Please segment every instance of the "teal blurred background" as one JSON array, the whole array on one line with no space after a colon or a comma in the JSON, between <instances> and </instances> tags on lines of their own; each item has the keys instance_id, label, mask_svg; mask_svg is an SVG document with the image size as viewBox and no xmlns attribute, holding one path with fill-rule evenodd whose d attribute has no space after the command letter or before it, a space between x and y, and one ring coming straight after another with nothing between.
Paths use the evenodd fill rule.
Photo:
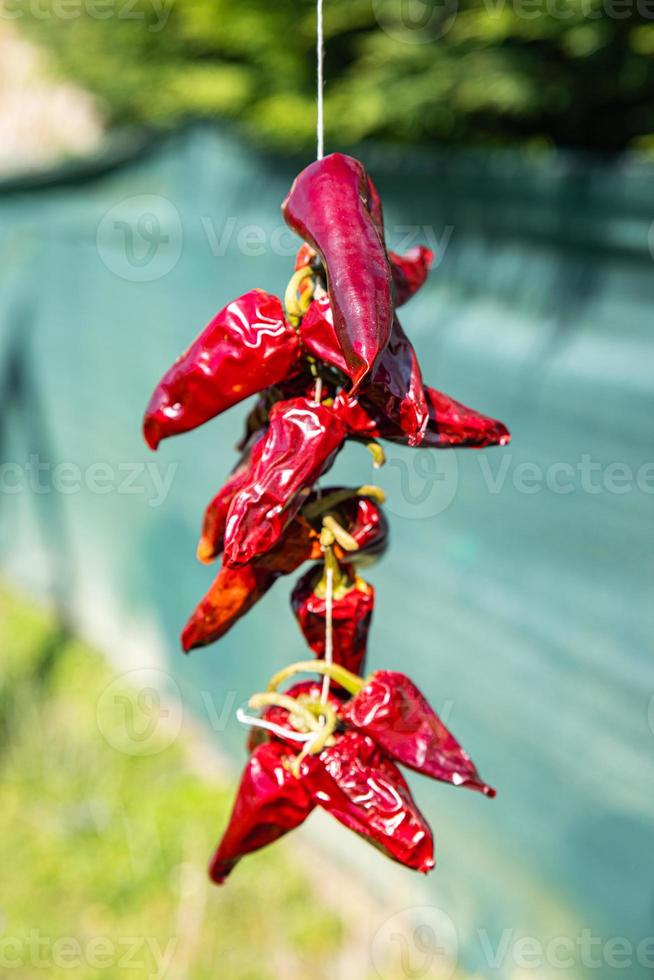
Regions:
<instances>
[{"instance_id":1,"label":"teal blurred background","mask_svg":"<svg viewBox=\"0 0 654 980\"><path fill-rule=\"evenodd\" d=\"M328 149L351 149L364 161L383 194L390 246L431 245L438 257L428 283L402 315L430 384L507 423L514 438L504 449L437 453L390 450L387 468L373 474L365 451L350 446L336 462L334 481L379 482L388 493L393 547L369 575L378 590L370 666L404 669L420 685L499 792L495 802L412 779L417 799L436 830L438 871L417 883L323 821L315 840L400 914L413 909L418 924L440 909L458 939L460 968L482 979L654 977L654 746L653 575L654 165L644 153L651 130L651 27L648 21L575 17L534 20L466 4L448 29L415 45L371 24L368 6L333 4L328 21L335 81L328 103ZM3 392L0 545L4 576L16 588L54 601L63 622L104 649L123 670L165 665L172 695L180 695L239 770L244 736L233 715L236 706L304 648L288 607L289 582L283 582L216 647L181 657L178 631L213 576L193 558L203 509L232 466L247 405L150 455L139 436L141 414L156 380L218 308L255 285L282 294L298 242L283 228L279 207L297 170L312 158L311 4L299 5L295 43L263 53L270 37L291 29L291 5L209 8L178 2L170 12L171 31L128 33L128 26L80 20L56 34L47 19L25 23L26 33L51 46L57 66L97 95L107 123L149 128L120 129L94 158L8 179L0 186L0 377ZM218 112L233 123L180 119ZM531 957L519 943L526 937L538 945ZM454 65L453 90L439 83ZM388 84L380 107L374 86Z\"/></svg>"},{"instance_id":2,"label":"teal blurred background","mask_svg":"<svg viewBox=\"0 0 654 980\"><path fill-rule=\"evenodd\" d=\"M482 977L518 977L511 946L497 969L489 963L480 929L495 949L508 928L520 937L624 937L635 946L654 931L651 836L654 804L651 513L654 476L651 453L654 282L647 238L654 193L650 166L632 161L605 167L564 154L537 164L505 151L489 154L363 149L359 152L382 189L391 244L410 238L440 243L438 266L403 316L430 383L509 423L514 439L506 449L442 454L392 450L387 468L373 477L387 489L393 534L392 551L370 574L378 590L371 665L407 670L443 713L500 794L495 802L414 780L417 796L435 827L440 860L425 894L453 919L463 947L462 963ZM231 710L281 666L303 652L287 603L288 583L282 583L218 645L183 659L176 643L180 627L213 575L193 559L201 511L231 467L244 413L241 408L149 456L140 439L139 419L155 380L216 308L254 284L278 292L286 284L294 242L281 231L279 205L299 163L263 156L216 128L196 126L102 166L5 186L0 200L4 460L1 530L4 573L28 590L56 596L65 619L134 668L163 658L181 693L240 766L243 736ZM373 476L364 450L348 448L333 475L356 483ZM347 857L383 889L387 864L350 844ZM588 975L607 977L621 973L605 963ZM646 960L628 976L650 976Z\"/></svg>"}]
</instances>

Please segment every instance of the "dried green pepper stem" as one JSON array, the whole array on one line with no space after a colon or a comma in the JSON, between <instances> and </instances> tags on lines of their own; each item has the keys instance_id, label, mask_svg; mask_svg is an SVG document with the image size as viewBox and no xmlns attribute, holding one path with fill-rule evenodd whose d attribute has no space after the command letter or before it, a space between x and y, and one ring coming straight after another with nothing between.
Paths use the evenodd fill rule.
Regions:
<instances>
[{"instance_id":1,"label":"dried green pepper stem","mask_svg":"<svg viewBox=\"0 0 654 980\"><path fill-rule=\"evenodd\" d=\"M346 690L354 697L366 684L366 680L336 664L328 664L322 660L296 662L284 668L272 677L268 685L268 691L276 691L281 683L298 673L316 673L328 676Z\"/></svg>"}]
</instances>

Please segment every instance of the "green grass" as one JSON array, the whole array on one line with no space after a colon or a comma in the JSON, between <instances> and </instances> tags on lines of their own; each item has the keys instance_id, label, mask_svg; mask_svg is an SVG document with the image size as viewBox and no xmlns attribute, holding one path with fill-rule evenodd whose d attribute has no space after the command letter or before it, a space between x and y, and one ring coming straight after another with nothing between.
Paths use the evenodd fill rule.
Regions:
<instances>
[{"instance_id":1,"label":"green grass","mask_svg":"<svg viewBox=\"0 0 654 980\"><path fill-rule=\"evenodd\" d=\"M49 616L0 592L0 772L3 786L0 813L0 858L3 886L0 895L0 976L23 980L39 976L109 980L169 977L184 980L257 980L329 977L336 958L351 940L345 914L321 904L291 845L281 843L243 862L227 886L219 889L206 882L205 867L232 805L233 787L219 785L192 766L193 748L184 734L156 752L146 755L131 755L118 749L121 719L101 696L114 677L103 660L81 643L58 635Z\"/></svg>"}]
</instances>

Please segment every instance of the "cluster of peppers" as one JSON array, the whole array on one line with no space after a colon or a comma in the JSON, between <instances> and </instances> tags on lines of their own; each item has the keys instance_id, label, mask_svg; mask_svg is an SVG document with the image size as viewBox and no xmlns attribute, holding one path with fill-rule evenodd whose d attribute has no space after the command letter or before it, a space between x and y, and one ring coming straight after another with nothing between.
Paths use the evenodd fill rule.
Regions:
<instances>
[{"instance_id":1,"label":"cluster of peppers","mask_svg":"<svg viewBox=\"0 0 654 980\"><path fill-rule=\"evenodd\" d=\"M144 416L144 435L152 450L165 438L194 429L250 396L260 396L249 414L237 465L205 511L198 558L208 564L222 555L222 569L182 630L184 651L218 641L280 578L311 562L292 590L291 605L303 635L317 659L288 666L271 680L267 691L251 697L249 757L230 820L211 865L212 879L222 883L239 859L300 825L317 804L403 865L426 873L434 866L432 833L411 795L398 763L438 780L495 794L412 682L403 674L381 670L363 678L375 591L358 572L385 552L389 538L381 489L317 486L348 439L367 446L377 466L384 460L380 439L418 448L484 447L509 442L507 427L425 385L414 349L396 314L425 281L433 256L425 246L401 256L386 249L382 208L376 188L360 162L340 153L313 163L297 177L282 209L287 224L304 240L284 300L256 288L223 308L159 382ZM281 684L309 671L322 676L322 681L301 681L280 692Z\"/></svg>"}]
</instances>

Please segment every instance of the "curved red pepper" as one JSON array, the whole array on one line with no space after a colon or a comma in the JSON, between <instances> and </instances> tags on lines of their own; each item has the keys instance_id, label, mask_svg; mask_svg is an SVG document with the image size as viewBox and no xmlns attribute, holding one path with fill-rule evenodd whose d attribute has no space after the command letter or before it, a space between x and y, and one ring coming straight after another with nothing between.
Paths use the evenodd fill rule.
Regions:
<instances>
[{"instance_id":1,"label":"curved red pepper","mask_svg":"<svg viewBox=\"0 0 654 980\"><path fill-rule=\"evenodd\" d=\"M182 648L186 653L193 649L213 643L219 639L266 594L278 577L278 573L251 564L238 568L222 568L205 596L200 602L189 619L182 632L181 639Z\"/></svg>"},{"instance_id":2,"label":"curved red pepper","mask_svg":"<svg viewBox=\"0 0 654 980\"><path fill-rule=\"evenodd\" d=\"M491 797L495 795L495 791L482 781L471 759L435 713L417 687L402 673L382 670L374 672L367 681L365 687L343 707L343 717L359 731L368 735L394 760L432 778L478 790Z\"/></svg>"},{"instance_id":3,"label":"curved red pepper","mask_svg":"<svg viewBox=\"0 0 654 980\"><path fill-rule=\"evenodd\" d=\"M218 884L223 883L240 858L275 841L288 832L303 823L315 805L303 783L288 771L284 763L286 750L280 743L264 743L254 750L250 758L240 784L228 827L212 860L210 867L211 878Z\"/></svg>"},{"instance_id":4,"label":"curved red pepper","mask_svg":"<svg viewBox=\"0 0 654 980\"><path fill-rule=\"evenodd\" d=\"M299 365L301 354L297 334L287 322L280 299L262 290L255 289L235 300L218 313L190 347L166 373L156 388L146 411L143 426L145 440L155 450L162 439L196 428L242 400L292 375Z\"/></svg>"},{"instance_id":5,"label":"curved red pepper","mask_svg":"<svg viewBox=\"0 0 654 980\"><path fill-rule=\"evenodd\" d=\"M370 738L357 732L347 732L316 756L309 756L303 764L302 782L315 802L346 826L370 842L389 857L412 869L426 873L434 867L433 840L430 828L413 800L408 786L397 766L391 762Z\"/></svg>"},{"instance_id":6,"label":"curved red pepper","mask_svg":"<svg viewBox=\"0 0 654 980\"><path fill-rule=\"evenodd\" d=\"M347 373L356 388L374 368L390 337L393 314L391 289L392 277L384 243L371 216L368 204L369 194L368 178L362 163L337 152L310 165L296 179L282 208L286 223L319 253L326 270L336 333L347 367Z\"/></svg>"},{"instance_id":7,"label":"curved red pepper","mask_svg":"<svg viewBox=\"0 0 654 980\"><path fill-rule=\"evenodd\" d=\"M368 636L374 605L374 588L354 575L347 587L335 591L332 604L333 644L333 661L356 674L362 673L366 656ZM317 594L316 590L322 575L322 569L312 568L299 579L291 595L291 606L306 641L319 659L324 658L326 646L326 621L327 607L325 594Z\"/></svg>"},{"instance_id":8,"label":"curved red pepper","mask_svg":"<svg viewBox=\"0 0 654 980\"><path fill-rule=\"evenodd\" d=\"M278 545L269 552L253 562L237 568L223 566L206 594L197 606L184 627L181 638L182 647L185 652L216 642L263 597L281 576L291 574L307 561L320 559L321 553L318 535L305 521L298 517L290 523Z\"/></svg>"},{"instance_id":9,"label":"curved red pepper","mask_svg":"<svg viewBox=\"0 0 654 980\"><path fill-rule=\"evenodd\" d=\"M277 403L271 410L268 428L261 442L261 450L252 468L248 482L235 496L229 508L225 538L225 564L232 566L242 565L270 550L280 539L286 526L296 513L316 480L331 466L347 435L346 426L324 405L313 402L308 398L297 398Z\"/></svg>"},{"instance_id":10,"label":"curved red pepper","mask_svg":"<svg viewBox=\"0 0 654 980\"><path fill-rule=\"evenodd\" d=\"M400 255L391 251L388 254L392 269L394 290L393 294L395 308L403 305L410 300L426 281L435 254L428 247L420 245L410 249L405 255Z\"/></svg>"}]
</instances>

